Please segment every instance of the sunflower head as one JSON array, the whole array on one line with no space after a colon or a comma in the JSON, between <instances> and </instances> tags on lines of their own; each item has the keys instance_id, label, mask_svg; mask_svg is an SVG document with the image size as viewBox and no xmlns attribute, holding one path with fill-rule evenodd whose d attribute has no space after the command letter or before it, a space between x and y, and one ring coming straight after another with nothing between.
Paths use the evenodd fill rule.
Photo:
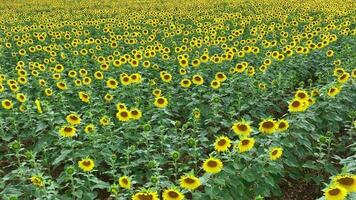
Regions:
<instances>
[{"instance_id":1,"label":"sunflower head","mask_svg":"<svg viewBox=\"0 0 356 200\"><path fill-rule=\"evenodd\" d=\"M347 190L347 192L356 192L356 175L348 174L340 174L336 176L335 176L332 181L335 184Z\"/></svg>"},{"instance_id":2,"label":"sunflower head","mask_svg":"<svg viewBox=\"0 0 356 200\"><path fill-rule=\"evenodd\" d=\"M223 164L220 159L214 158L209 158L204 161L203 166L204 171L208 173L213 174L219 173L222 169L223 168Z\"/></svg>"},{"instance_id":3,"label":"sunflower head","mask_svg":"<svg viewBox=\"0 0 356 200\"><path fill-rule=\"evenodd\" d=\"M215 146L215 150L219 152L224 152L228 150L231 145L231 141L228 137L224 136L221 136L217 138L214 145Z\"/></svg>"},{"instance_id":4,"label":"sunflower head","mask_svg":"<svg viewBox=\"0 0 356 200\"><path fill-rule=\"evenodd\" d=\"M249 124L249 123L244 120L240 121L236 121L233 125L232 128L235 133L240 136L249 136L252 131L252 129Z\"/></svg>"},{"instance_id":5,"label":"sunflower head","mask_svg":"<svg viewBox=\"0 0 356 200\"><path fill-rule=\"evenodd\" d=\"M269 155L271 160L276 160L280 158L282 156L283 150L281 147L275 147L270 150Z\"/></svg>"},{"instance_id":6,"label":"sunflower head","mask_svg":"<svg viewBox=\"0 0 356 200\"><path fill-rule=\"evenodd\" d=\"M162 193L163 200L183 200L184 198L184 194L183 194L178 190L171 188L172 189L168 189L164 190L163 195Z\"/></svg>"},{"instance_id":7,"label":"sunflower head","mask_svg":"<svg viewBox=\"0 0 356 200\"><path fill-rule=\"evenodd\" d=\"M119 178L119 183L120 187L121 187L125 189L130 189L131 187L131 179L127 176L123 176Z\"/></svg>"},{"instance_id":8,"label":"sunflower head","mask_svg":"<svg viewBox=\"0 0 356 200\"><path fill-rule=\"evenodd\" d=\"M270 134L274 133L278 129L278 125L276 121L272 119L264 119L263 121L259 123L259 130L261 133Z\"/></svg>"},{"instance_id":9,"label":"sunflower head","mask_svg":"<svg viewBox=\"0 0 356 200\"><path fill-rule=\"evenodd\" d=\"M346 198L347 194L347 190L340 186L334 185L330 186L325 190L324 191L324 195L326 199L327 200L342 200Z\"/></svg>"},{"instance_id":10,"label":"sunflower head","mask_svg":"<svg viewBox=\"0 0 356 200\"><path fill-rule=\"evenodd\" d=\"M193 190L197 189L201 184L201 183L200 179L196 177L193 175L185 175L181 177L179 181L180 182L180 186L185 189L193 191L191 190Z\"/></svg>"},{"instance_id":11,"label":"sunflower head","mask_svg":"<svg viewBox=\"0 0 356 200\"><path fill-rule=\"evenodd\" d=\"M254 138L250 138L244 137L246 138L241 138L237 145L236 147L235 145L235 147L239 153L244 153L242 152L250 151L253 147L255 143L255 139Z\"/></svg>"},{"instance_id":12,"label":"sunflower head","mask_svg":"<svg viewBox=\"0 0 356 200\"><path fill-rule=\"evenodd\" d=\"M89 158L85 158L79 161L78 162L79 168L80 168L85 172L91 171L94 167L95 165L93 160Z\"/></svg>"}]
</instances>

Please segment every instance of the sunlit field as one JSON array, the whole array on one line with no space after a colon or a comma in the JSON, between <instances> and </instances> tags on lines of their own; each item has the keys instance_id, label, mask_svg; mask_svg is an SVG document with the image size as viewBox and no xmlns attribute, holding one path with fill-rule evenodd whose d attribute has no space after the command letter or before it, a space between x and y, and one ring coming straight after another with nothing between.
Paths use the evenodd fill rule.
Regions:
<instances>
[{"instance_id":1,"label":"sunlit field","mask_svg":"<svg viewBox=\"0 0 356 200\"><path fill-rule=\"evenodd\" d=\"M93 0L0 0L0 200L93 200L279 200L356 200L356 0L316 0L177 0L173 1Z\"/></svg>"}]
</instances>

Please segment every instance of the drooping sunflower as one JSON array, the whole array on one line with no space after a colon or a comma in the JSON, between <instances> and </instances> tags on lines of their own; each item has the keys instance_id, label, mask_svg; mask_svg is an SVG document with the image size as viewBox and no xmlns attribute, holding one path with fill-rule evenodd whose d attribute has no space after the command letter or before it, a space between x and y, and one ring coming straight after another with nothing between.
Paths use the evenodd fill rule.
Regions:
<instances>
[{"instance_id":1,"label":"drooping sunflower","mask_svg":"<svg viewBox=\"0 0 356 200\"><path fill-rule=\"evenodd\" d=\"M119 178L119 183L120 187L121 187L125 189L130 189L131 187L131 179L127 176L123 176Z\"/></svg>"},{"instance_id":2,"label":"drooping sunflower","mask_svg":"<svg viewBox=\"0 0 356 200\"><path fill-rule=\"evenodd\" d=\"M76 128L72 126L70 126L66 125L62 127L59 131L60 136L65 137L71 137L75 136L76 132Z\"/></svg>"},{"instance_id":3,"label":"drooping sunflower","mask_svg":"<svg viewBox=\"0 0 356 200\"><path fill-rule=\"evenodd\" d=\"M280 158L281 157L283 153L283 149L280 147L276 147L272 148L269 152L269 156L271 160L276 160Z\"/></svg>"},{"instance_id":4,"label":"drooping sunflower","mask_svg":"<svg viewBox=\"0 0 356 200\"><path fill-rule=\"evenodd\" d=\"M207 159L204 162L202 168L203 166L204 171L208 173L213 174L219 173L222 169L223 168L223 164L220 159L215 158L211 157Z\"/></svg>"},{"instance_id":5,"label":"drooping sunflower","mask_svg":"<svg viewBox=\"0 0 356 200\"><path fill-rule=\"evenodd\" d=\"M120 121L121 121L125 122L130 120L131 116L130 111L129 111L125 109L121 109L121 111L120 109L116 115L117 119Z\"/></svg>"},{"instance_id":6,"label":"drooping sunflower","mask_svg":"<svg viewBox=\"0 0 356 200\"><path fill-rule=\"evenodd\" d=\"M346 72L344 73L338 77L338 82L342 84L346 83L349 79L350 78L350 74Z\"/></svg>"},{"instance_id":7,"label":"drooping sunflower","mask_svg":"<svg viewBox=\"0 0 356 200\"><path fill-rule=\"evenodd\" d=\"M157 192L151 192L147 191L145 192L140 192L136 193L132 196L132 200L159 200L159 198Z\"/></svg>"},{"instance_id":8,"label":"drooping sunflower","mask_svg":"<svg viewBox=\"0 0 356 200\"><path fill-rule=\"evenodd\" d=\"M94 161L92 159L88 158L85 158L79 161L78 162L79 168L80 168L85 172L91 171L95 166Z\"/></svg>"},{"instance_id":9,"label":"drooping sunflower","mask_svg":"<svg viewBox=\"0 0 356 200\"><path fill-rule=\"evenodd\" d=\"M162 194L163 200L183 200L184 198L184 194L179 191L175 189L171 188L172 189L168 189L164 190Z\"/></svg>"},{"instance_id":10,"label":"drooping sunflower","mask_svg":"<svg viewBox=\"0 0 356 200\"><path fill-rule=\"evenodd\" d=\"M263 121L259 123L259 130L261 133L270 134L274 133L277 130L278 126L278 125L276 121L272 119L263 119L265 120L261 120Z\"/></svg>"},{"instance_id":11,"label":"drooping sunflower","mask_svg":"<svg viewBox=\"0 0 356 200\"><path fill-rule=\"evenodd\" d=\"M255 139L254 138L250 138L246 137L247 138L242 138L239 142L236 147L237 147L238 152L241 153L248 151L252 149L255 143Z\"/></svg>"},{"instance_id":12,"label":"drooping sunflower","mask_svg":"<svg viewBox=\"0 0 356 200\"><path fill-rule=\"evenodd\" d=\"M214 147L216 151L220 152L224 152L228 150L229 149L231 145L231 141L228 137L224 136L219 136L221 137L218 137L215 141Z\"/></svg>"},{"instance_id":13,"label":"drooping sunflower","mask_svg":"<svg viewBox=\"0 0 356 200\"><path fill-rule=\"evenodd\" d=\"M193 175L185 175L181 177L179 181L180 182L180 186L185 189L193 191L191 190L193 190L197 189L201 184L201 182L199 178Z\"/></svg>"},{"instance_id":14,"label":"drooping sunflower","mask_svg":"<svg viewBox=\"0 0 356 200\"><path fill-rule=\"evenodd\" d=\"M339 174L333 178L332 182L338 185L347 190L347 192L356 192L356 175L348 174Z\"/></svg>"},{"instance_id":15,"label":"drooping sunflower","mask_svg":"<svg viewBox=\"0 0 356 200\"><path fill-rule=\"evenodd\" d=\"M324 195L326 200L344 200L346 198L347 194L347 190L340 186L336 185L331 185L325 190L324 191Z\"/></svg>"},{"instance_id":16,"label":"drooping sunflower","mask_svg":"<svg viewBox=\"0 0 356 200\"><path fill-rule=\"evenodd\" d=\"M289 128L289 124L287 120L283 119L282 119L278 121L277 124L277 131L282 132L288 129Z\"/></svg>"},{"instance_id":17,"label":"drooping sunflower","mask_svg":"<svg viewBox=\"0 0 356 200\"><path fill-rule=\"evenodd\" d=\"M193 75L192 80L192 82L196 85L202 85L204 82L204 80L202 76L197 74L195 75Z\"/></svg>"},{"instance_id":18,"label":"drooping sunflower","mask_svg":"<svg viewBox=\"0 0 356 200\"><path fill-rule=\"evenodd\" d=\"M235 133L240 136L249 136L252 131L252 129L249 124L249 123L244 120L240 121L236 121L233 125L232 128Z\"/></svg>"},{"instance_id":19,"label":"drooping sunflower","mask_svg":"<svg viewBox=\"0 0 356 200\"><path fill-rule=\"evenodd\" d=\"M159 108L165 108L168 104L168 100L164 97L160 96L162 97L157 97L155 100L154 105Z\"/></svg>"},{"instance_id":20,"label":"drooping sunflower","mask_svg":"<svg viewBox=\"0 0 356 200\"><path fill-rule=\"evenodd\" d=\"M38 187L43 187L44 185L44 181L42 177L36 175L32 175L34 176L31 176L30 181L31 179L32 184Z\"/></svg>"},{"instance_id":21,"label":"drooping sunflower","mask_svg":"<svg viewBox=\"0 0 356 200\"><path fill-rule=\"evenodd\" d=\"M13 108L13 104L11 100L6 99L2 101L2 106L3 108L8 110Z\"/></svg>"},{"instance_id":22,"label":"drooping sunflower","mask_svg":"<svg viewBox=\"0 0 356 200\"><path fill-rule=\"evenodd\" d=\"M81 120L79 116L75 113L72 113L66 116L66 120L69 124L73 125L77 125L80 124Z\"/></svg>"},{"instance_id":23,"label":"drooping sunflower","mask_svg":"<svg viewBox=\"0 0 356 200\"><path fill-rule=\"evenodd\" d=\"M88 95L86 92L79 92L78 94L81 101L87 103L89 103L90 99L89 93Z\"/></svg>"}]
</instances>

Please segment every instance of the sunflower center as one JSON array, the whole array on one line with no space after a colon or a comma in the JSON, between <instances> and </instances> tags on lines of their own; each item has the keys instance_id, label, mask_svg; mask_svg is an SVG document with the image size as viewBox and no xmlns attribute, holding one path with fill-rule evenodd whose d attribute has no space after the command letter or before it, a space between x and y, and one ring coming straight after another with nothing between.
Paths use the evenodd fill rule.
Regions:
<instances>
[{"instance_id":1,"label":"sunflower center","mask_svg":"<svg viewBox=\"0 0 356 200\"><path fill-rule=\"evenodd\" d=\"M242 146L243 144L245 146L249 144L251 142L248 140L242 140L241 144L242 142Z\"/></svg>"},{"instance_id":2,"label":"sunflower center","mask_svg":"<svg viewBox=\"0 0 356 200\"><path fill-rule=\"evenodd\" d=\"M91 162L86 160L87 161L83 161L83 165L86 166L90 166Z\"/></svg>"},{"instance_id":3,"label":"sunflower center","mask_svg":"<svg viewBox=\"0 0 356 200\"><path fill-rule=\"evenodd\" d=\"M218 141L218 145L221 146L225 145L227 142L225 139L222 139Z\"/></svg>"},{"instance_id":4,"label":"sunflower center","mask_svg":"<svg viewBox=\"0 0 356 200\"><path fill-rule=\"evenodd\" d=\"M273 157L274 156L278 153L278 150L274 150L272 153Z\"/></svg>"},{"instance_id":5,"label":"sunflower center","mask_svg":"<svg viewBox=\"0 0 356 200\"><path fill-rule=\"evenodd\" d=\"M5 104L5 106L10 106L12 104L10 102L6 101Z\"/></svg>"},{"instance_id":6,"label":"sunflower center","mask_svg":"<svg viewBox=\"0 0 356 200\"><path fill-rule=\"evenodd\" d=\"M65 127L64 130L66 132L71 132L73 129L70 127Z\"/></svg>"},{"instance_id":7,"label":"sunflower center","mask_svg":"<svg viewBox=\"0 0 356 200\"><path fill-rule=\"evenodd\" d=\"M195 76L195 80L199 82L201 81L201 79L198 75L196 78Z\"/></svg>"},{"instance_id":8,"label":"sunflower center","mask_svg":"<svg viewBox=\"0 0 356 200\"><path fill-rule=\"evenodd\" d=\"M70 116L70 119L74 121L78 120L78 117L74 116Z\"/></svg>"},{"instance_id":9,"label":"sunflower center","mask_svg":"<svg viewBox=\"0 0 356 200\"><path fill-rule=\"evenodd\" d=\"M165 75L164 78L165 79L167 80L171 77L169 75Z\"/></svg>"},{"instance_id":10,"label":"sunflower center","mask_svg":"<svg viewBox=\"0 0 356 200\"><path fill-rule=\"evenodd\" d=\"M286 126L286 124L282 122L281 122L278 127L281 128L285 128Z\"/></svg>"},{"instance_id":11,"label":"sunflower center","mask_svg":"<svg viewBox=\"0 0 356 200\"><path fill-rule=\"evenodd\" d=\"M267 121L268 122L264 122L262 125L263 128L267 128L268 129L273 128L274 124L273 122Z\"/></svg>"},{"instance_id":12,"label":"sunflower center","mask_svg":"<svg viewBox=\"0 0 356 200\"><path fill-rule=\"evenodd\" d=\"M173 191L169 191L168 194L169 197L173 198L177 198L179 196L177 192Z\"/></svg>"},{"instance_id":13,"label":"sunflower center","mask_svg":"<svg viewBox=\"0 0 356 200\"><path fill-rule=\"evenodd\" d=\"M111 80L110 83L111 85L115 85L115 81Z\"/></svg>"},{"instance_id":14,"label":"sunflower center","mask_svg":"<svg viewBox=\"0 0 356 200\"><path fill-rule=\"evenodd\" d=\"M184 182L188 183L186 184L191 184L195 183L195 180L191 178L187 178L183 180L185 181Z\"/></svg>"},{"instance_id":15,"label":"sunflower center","mask_svg":"<svg viewBox=\"0 0 356 200\"><path fill-rule=\"evenodd\" d=\"M125 178L121 180L123 181L122 182L126 185L128 184L128 180Z\"/></svg>"},{"instance_id":16,"label":"sunflower center","mask_svg":"<svg viewBox=\"0 0 356 200\"><path fill-rule=\"evenodd\" d=\"M139 196L138 194L138 199L141 200L153 200L153 196L150 194L140 194Z\"/></svg>"},{"instance_id":17,"label":"sunflower center","mask_svg":"<svg viewBox=\"0 0 356 200\"><path fill-rule=\"evenodd\" d=\"M246 125L242 124L238 125L237 126L240 131L246 131L248 129Z\"/></svg>"},{"instance_id":18,"label":"sunflower center","mask_svg":"<svg viewBox=\"0 0 356 200\"><path fill-rule=\"evenodd\" d=\"M160 98L156 101L160 104L163 104L164 103L164 99Z\"/></svg>"},{"instance_id":19,"label":"sunflower center","mask_svg":"<svg viewBox=\"0 0 356 200\"><path fill-rule=\"evenodd\" d=\"M336 91L334 90L336 89L332 88L330 89L330 93L332 93Z\"/></svg>"},{"instance_id":20,"label":"sunflower center","mask_svg":"<svg viewBox=\"0 0 356 200\"><path fill-rule=\"evenodd\" d=\"M355 181L351 178L349 177L345 177L338 180L338 182L342 185L348 185L349 186L353 184L354 182Z\"/></svg>"},{"instance_id":21,"label":"sunflower center","mask_svg":"<svg viewBox=\"0 0 356 200\"><path fill-rule=\"evenodd\" d=\"M136 75L132 75L131 78L135 80L136 78L137 80L137 76Z\"/></svg>"},{"instance_id":22,"label":"sunflower center","mask_svg":"<svg viewBox=\"0 0 356 200\"><path fill-rule=\"evenodd\" d=\"M307 96L303 93L298 93L298 97L302 99L306 97Z\"/></svg>"},{"instance_id":23,"label":"sunflower center","mask_svg":"<svg viewBox=\"0 0 356 200\"><path fill-rule=\"evenodd\" d=\"M130 113L133 115L138 115L138 111L134 110Z\"/></svg>"},{"instance_id":24,"label":"sunflower center","mask_svg":"<svg viewBox=\"0 0 356 200\"><path fill-rule=\"evenodd\" d=\"M208 161L207 165L212 168L217 167L217 165L218 165L216 161L211 160L209 161Z\"/></svg>"},{"instance_id":25,"label":"sunflower center","mask_svg":"<svg viewBox=\"0 0 356 200\"><path fill-rule=\"evenodd\" d=\"M336 188L329 191L329 193L330 195L335 196L339 194L340 193L340 189Z\"/></svg>"},{"instance_id":26,"label":"sunflower center","mask_svg":"<svg viewBox=\"0 0 356 200\"><path fill-rule=\"evenodd\" d=\"M293 107L299 107L300 106L300 102L298 101L294 101L292 104Z\"/></svg>"},{"instance_id":27,"label":"sunflower center","mask_svg":"<svg viewBox=\"0 0 356 200\"><path fill-rule=\"evenodd\" d=\"M125 112L121 112L121 116L124 117L128 117L128 113L124 111Z\"/></svg>"}]
</instances>

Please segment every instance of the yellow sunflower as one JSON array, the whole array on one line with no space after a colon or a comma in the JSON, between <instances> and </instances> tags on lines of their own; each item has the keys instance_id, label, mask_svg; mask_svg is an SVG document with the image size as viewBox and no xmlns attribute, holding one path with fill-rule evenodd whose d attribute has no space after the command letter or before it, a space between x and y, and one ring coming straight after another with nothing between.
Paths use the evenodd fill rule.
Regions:
<instances>
[{"instance_id":1,"label":"yellow sunflower","mask_svg":"<svg viewBox=\"0 0 356 200\"><path fill-rule=\"evenodd\" d=\"M142 113L141 110L137 109L138 108L134 108L130 110L130 115L132 119L137 120L141 118L142 117Z\"/></svg>"},{"instance_id":2,"label":"yellow sunflower","mask_svg":"<svg viewBox=\"0 0 356 200\"><path fill-rule=\"evenodd\" d=\"M71 137L75 136L76 132L76 128L72 126L68 126L66 125L62 127L59 131L60 136L65 137Z\"/></svg>"},{"instance_id":3,"label":"yellow sunflower","mask_svg":"<svg viewBox=\"0 0 356 200\"><path fill-rule=\"evenodd\" d=\"M248 151L252 149L255 143L255 139L253 138L244 138L240 140L237 146L236 146L239 153L242 153Z\"/></svg>"},{"instance_id":4,"label":"yellow sunflower","mask_svg":"<svg viewBox=\"0 0 356 200\"><path fill-rule=\"evenodd\" d=\"M214 158L213 157L206 159L204 162L202 168L203 166L204 171L208 173L213 174L219 173L222 169L223 168L223 164L220 159Z\"/></svg>"},{"instance_id":5,"label":"yellow sunflower","mask_svg":"<svg viewBox=\"0 0 356 200\"><path fill-rule=\"evenodd\" d=\"M288 129L289 128L289 124L287 120L283 119L282 119L278 121L277 124L277 131L282 132Z\"/></svg>"},{"instance_id":6,"label":"yellow sunflower","mask_svg":"<svg viewBox=\"0 0 356 200\"><path fill-rule=\"evenodd\" d=\"M197 189L201 184L201 183L200 179L196 177L193 175L185 175L181 177L179 181L180 182L180 186L185 189L193 191L191 190L193 190Z\"/></svg>"},{"instance_id":7,"label":"yellow sunflower","mask_svg":"<svg viewBox=\"0 0 356 200\"><path fill-rule=\"evenodd\" d=\"M89 103L90 99L89 93L88 95L86 92L79 92L78 94L81 101L87 103Z\"/></svg>"},{"instance_id":8,"label":"yellow sunflower","mask_svg":"<svg viewBox=\"0 0 356 200\"><path fill-rule=\"evenodd\" d=\"M192 82L188 79L183 79L180 81L180 85L184 88L189 88L190 87Z\"/></svg>"},{"instance_id":9,"label":"yellow sunflower","mask_svg":"<svg viewBox=\"0 0 356 200\"><path fill-rule=\"evenodd\" d=\"M249 124L249 123L244 120L240 121L236 121L233 125L232 128L235 133L240 136L249 136L252 131L252 129Z\"/></svg>"},{"instance_id":10,"label":"yellow sunflower","mask_svg":"<svg viewBox=\"0 0 356 200\"><path fill-rule=\"evenodd\" d=\"M308 93L306 91L302 90L298 90L295 94L295 99L301 100L302 101L306 101L309 97Z\"/></svg>"},{"instance_id":11,"label":"yellow sunflower","mask_svg":"<svg viewBox=\"0 0 356 200\"><path fill-rule=\"evenodd\" d=\"M275 120L271 119L264 119L263 121L259 123L259 130L261 133L270 134L274 133L277 130L278 126L277 122Z\"/></svg>"},{"instance_id":12,"label":"yellow sunflower","mask_svg":"<svg viewBox=\"0 0 356 200\"><path fill-rule=\"evenodd\" d=\"M157 97L155 100L154 105L159 108L165 108L168 104L168 100L164 97Z\"/></svg>"},{"instance_id":13,"label":"yellow sunflower","mask_svg":"<svg viewBox=\"0 0 356 200\"><path fill-rule=\"evenodd\" d=\"M11 100L6 99L2 101L2 106L3 108L8 110L13 108L13 104Z\"/></svg>"},{"instance_id":14,"label":"yellow sunflower","mask_svg":"<svg viewBox=\"0 0 356 200\"><path fill-rule=\"evenodd\" d=\"M271 149L269 153L269 156L271 160L275 160L279 159L282 155L283 153L283 149L280 147L275 147Z\"/></svg>"},{"instance_id":15,"label":"yellow sunflower","mask_svg":"<svg viewBox=\"0 0 356 200\"><path fill-rule=\"evenodd\" d=\"M79 161L78 162L79 168L80 168L85 172L91 171L94 167L95 165L93 160L89 158L85 158Z\"/></svg>"},{"instance_id":16,"label":"yellow sunflower","mask_svg":"<svg viewBox=\"0 0 356 200\"><path fill-rule=\"evenodd\" d=\"M120 102L116 104L116 108L118 111L121 110L127 110L127 107L124 103L120 103Z\"/></svg>"},{"instance_id":17,"label":"yellow sunflower","mask_svg":"<svg viewBox=\"0 0 356 200\"><path fill-rule=\"evenodd\" d=\"M221 136L217 138L214 145L216 147L214 147L216 151L220 152L224 152L228 150L231 145L231 141L228 137L224 136Z\"/></svg>"},{"instance_id":18,"label":"yellow sunflower","mask_svg":"<svg viewBox=\"0 0 356 200\"><path fill-rule=\"evenodd\" d=\"M356 175L348 174L342 174L335 176L332 181L334 183L338 185L347 190L347 192L356 192Z\"/></svg>"},{"instance_id":19,"label":"yellow sunflower","mask_svg":"<svg viewBox=\"0 0 356 200\"><path fill-rule=\"evenodd\" d=\"M95 126L93 124L89 124L85 126L84 131L84 132L88 134L94 132L95 130Z\"/></svg>"},{"instance_id":20,"label":"yellow sunflower","mask_svg":"<svg viewBox=\"0 0 356 200\"><path fill-rule=\"evenodd\" d=\"M347 190L341 187L342 186L335 185L331 185L333 186L329 186L324 192L324 195L326 200L344 200L346 198L347 194Z\"/></svg>"},{"instance_id":21,"label":"yellow sunflower","mask_svg":"<svg viewBox=\"0 0 356 200\"><path fill-rule=\"evenodd\" d=\"M222 72L217 72L215 75L215 79L218 81L223 82L227 79L227 76Z\"/></svg>"},{"instance_id":22,"label":"yellow sunflower","mask_svg":"<svg viewBox=\"0 0 356 200\"><path fill-rule=\"evenodd\" d=\"M330 88L329 88L328 92L328 96L333 97L334 97L338 94L340 93L341 89L342 88L336 87L332 87Z\"/></svg>"},{"instance_id":23,"label":"yellow sunflower","mask_svg":"<svg viewBox=\"0 0 356 200\"><path fill-rule=\"evenodd\" d=\"M119 184L122 188L126 189L130 189L131 187L131 179L127 176L123 176L119 178Z\"/></svg>"},{"instance_id":24,"label":"yellow sunflower","mask_svg":"<svg viewBox=\"0 0 356 200\"><path fill-rule=\"evenodd\" d=\"M192 82L196 85L202 85L204 82L204 80L202 76L200 75L193 75L192 80Z\"/></svg>"},{"instance_id":25,"label":"yellow sunflower","mask_svg":"<svg viewBox=\"0 0 356 200\"><path fill-rule=\"evenodd\" d=\"M129 121L131 117L130 111L123 109L121 110L119 110L117 114L116 115L116 116L119 121L124 121L122 122Z\"/></svg>"},{"instance_id":26,"label":"yellow sunflower","mask_svg":"<svg viewBox=\"0 0 356 200\"><path fill-rule=\"evenodd\" d=\"M221 84L218 80L213 80L213 82L212 80L210 84L211 88L216 89L220 88Z\"/></svg>"},{"instance_id":27,"label":"yellow sunflower","mask_svg":"<svg viewBox=\"0 0 356 200\"><path fill-rule=\"evenodd\" d=\"M66 116L66 120L69 124L73 125L77 125L80 124L81 120L79 116L75 113L72 113Z\"/></svg>"},{"instance_id":28,"label":"yellow sunflower","mask_svg":"<svg viewBox=\"0 0 356 200\"><path fill-rule=\"evenodd\" d=\"M139 192L135 194L132 196L132 200L159 200L159 198L157 192L150 192L146 191L148 192Z\"/></svg>"},{"instance_id":29,"label":"yellow sunflower","mask_svg":"<svg viewBox=\"0 0 356 200\"><path fill-rule=\"evenodd\" d=\"M38 187L42 187L44 186L44 182L42 177L34 175L33 176L32 175L30 179L32 183L33 184Z\"/></svg>"},{"instance_id":30,"label":"yellow sunflower","mask_svg":"<svg viewBox=\"0 0 356 200\"><path fill-rule=\"evenodd\" d=\"M175 189L171 188L172 189L168 189L164 190L162 194L163 200L183 200L184 198L184 194L183 194L179 191Z\"/></svg>"},{"instance_id":31,"label":"yellow sunflower","mask_svg":"<svg viewBox=\"0 0 356 200\"><path fill-rule=\"evenodd\" d=\"M116 89L118 87L118 83L115 79L111 78L109 78L106 82L106 86L111 89Z\"/></svg>"},{"instance_id":32,"label":"yellow sunflower","mask_svg":"<svg viewBox=\"0 0 356 200\"><path fill-rule=\"evenodd\" d=\"M289 111L292 112L302 112L306 110L307 108L307 103L303 101L297 100L299 99L295 99L291 101L288 107Z\"/></svg>"}]
</instances>

